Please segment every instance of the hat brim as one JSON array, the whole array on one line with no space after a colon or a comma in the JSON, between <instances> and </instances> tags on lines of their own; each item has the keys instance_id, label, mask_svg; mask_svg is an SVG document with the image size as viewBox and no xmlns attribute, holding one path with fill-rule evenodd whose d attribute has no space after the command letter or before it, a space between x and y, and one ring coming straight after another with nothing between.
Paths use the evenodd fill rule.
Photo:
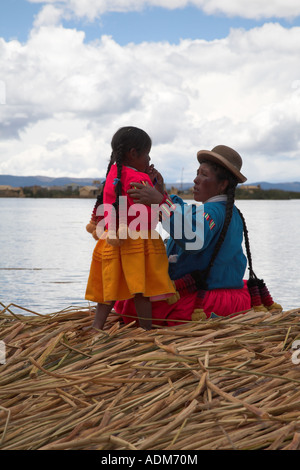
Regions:
<instances>
[{"instance_id":1,"label":"hat brim","mask_svg":"<svg viewBox=\"0 0 300 470\"><path fill-rule=\"evenodd\" d=\"M205 157L205 159L211 161L220 165L226 168L234 174L237 178L240 183L247 181L247 178L233 165L220 155L214 152L207 150L202 150L197 152L197 158L199 162Z\"/></svg>"}]
</instances>

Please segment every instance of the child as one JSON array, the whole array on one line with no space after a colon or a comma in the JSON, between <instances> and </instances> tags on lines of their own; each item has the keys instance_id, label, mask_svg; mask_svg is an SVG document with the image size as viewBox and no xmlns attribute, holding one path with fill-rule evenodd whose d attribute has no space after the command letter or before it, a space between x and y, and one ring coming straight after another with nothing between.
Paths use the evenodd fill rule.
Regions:
<instances>
[{"instance_id":1,"label":"child","mask_svg":"<svg viewBox=\"0 0 300 470\"><path fill-rule=\"evenodd\" d=\"M116 212L116 231L112 225L113 218L107 219L105 236L101 236L94 250L86 292L86 299L97 303L93 328L102 329L109 313L117 300L122 300L133 298L140 326L145 329L152 329L152 315L151 298L167 297L175 293L173 284L168 274L168 262L164 244L159 234L155 232L156 236L151 236L151 209L147 206L143 206L147 214L147 237L137 236L130 236L129 226L133 218L128 215L125 230L120 212L120 198L126 196L127 208L134 204L133 200L128 196L127 192L133 182L154 185L148 175L150 158L151 140L147 133L135 127L123 127L116 132L111 141L112 152L101 197L97 199L90 224L86 228L97 239L94 228L100 219L96 215L97 209L102 204L109 204Z\"/></svg>"}]
</instances>

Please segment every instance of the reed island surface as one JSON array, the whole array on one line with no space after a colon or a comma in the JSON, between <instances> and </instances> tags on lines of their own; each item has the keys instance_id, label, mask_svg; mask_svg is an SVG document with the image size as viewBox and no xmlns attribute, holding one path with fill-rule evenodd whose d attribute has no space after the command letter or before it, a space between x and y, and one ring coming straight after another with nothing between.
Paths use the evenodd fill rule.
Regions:
<instances>
[{"instance_id":1,"label":"reed island surface","mask_svg":"<svg viewBox=\"0 0 300 470\"><path fill-rule=\"evenodd\" d=\"M238 316L186 323L171 327L158 327L148 331L136 327L134 323L124 326L116 313L112 311L103 331L88 329L93 320L93 311L73 308L52 314L42 315L12 305L2 308L0 315L0 342L2 354L0 360L0 450L158 450L162 451L223 450L291 450L300 448L300 353L297 349L300 338L300 308L282 312L275 311L261 312L252 310Z\"/></svg>"}]
</instances>

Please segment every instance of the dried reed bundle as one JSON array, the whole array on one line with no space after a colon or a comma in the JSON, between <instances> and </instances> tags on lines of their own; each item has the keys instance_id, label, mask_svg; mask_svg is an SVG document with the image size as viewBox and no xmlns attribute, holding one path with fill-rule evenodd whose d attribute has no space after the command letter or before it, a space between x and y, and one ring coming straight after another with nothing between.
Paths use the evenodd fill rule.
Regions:
<instances>
[{"instance_id":1,"label":"dried reed bundle","mask_svg":"<svg viewBox=\"0 0 300 470\"><path fill-rule=\"evenodd\" d=\"M61 449L142 450L267 449L300 449L300 367L294 359L292 345L300 336L300 308L283 312L250 312L230 318L187 323L172 327L145 331L131 324L124 326L115 312L111 313L104 331L85 329L92 324L92 312L88 309L71 308L54 314L41 315L34 312L16 313L21 307L9 305L0 312L0 339L6 344L6 361L0 367L0 450L57 450Z\"/></svg>"}]
</instances>

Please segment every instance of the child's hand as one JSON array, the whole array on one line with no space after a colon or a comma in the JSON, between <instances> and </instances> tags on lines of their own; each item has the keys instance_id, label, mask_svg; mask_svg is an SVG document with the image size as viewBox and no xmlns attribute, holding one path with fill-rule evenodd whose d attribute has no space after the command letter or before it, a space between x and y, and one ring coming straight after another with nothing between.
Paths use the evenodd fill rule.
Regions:
<instances>
[{"instance_id":1,"label":"child's hand","mask_svg":"<svg viewBox=\"0 0 300 470\"><path fill-rule=\"evenodd\" d=\"M156 169L152 163L149 167L148 172L148 174L153 184L157 190L163 194L164 194L164 180L162 175Z\"/></svg>"}]
</instances>

